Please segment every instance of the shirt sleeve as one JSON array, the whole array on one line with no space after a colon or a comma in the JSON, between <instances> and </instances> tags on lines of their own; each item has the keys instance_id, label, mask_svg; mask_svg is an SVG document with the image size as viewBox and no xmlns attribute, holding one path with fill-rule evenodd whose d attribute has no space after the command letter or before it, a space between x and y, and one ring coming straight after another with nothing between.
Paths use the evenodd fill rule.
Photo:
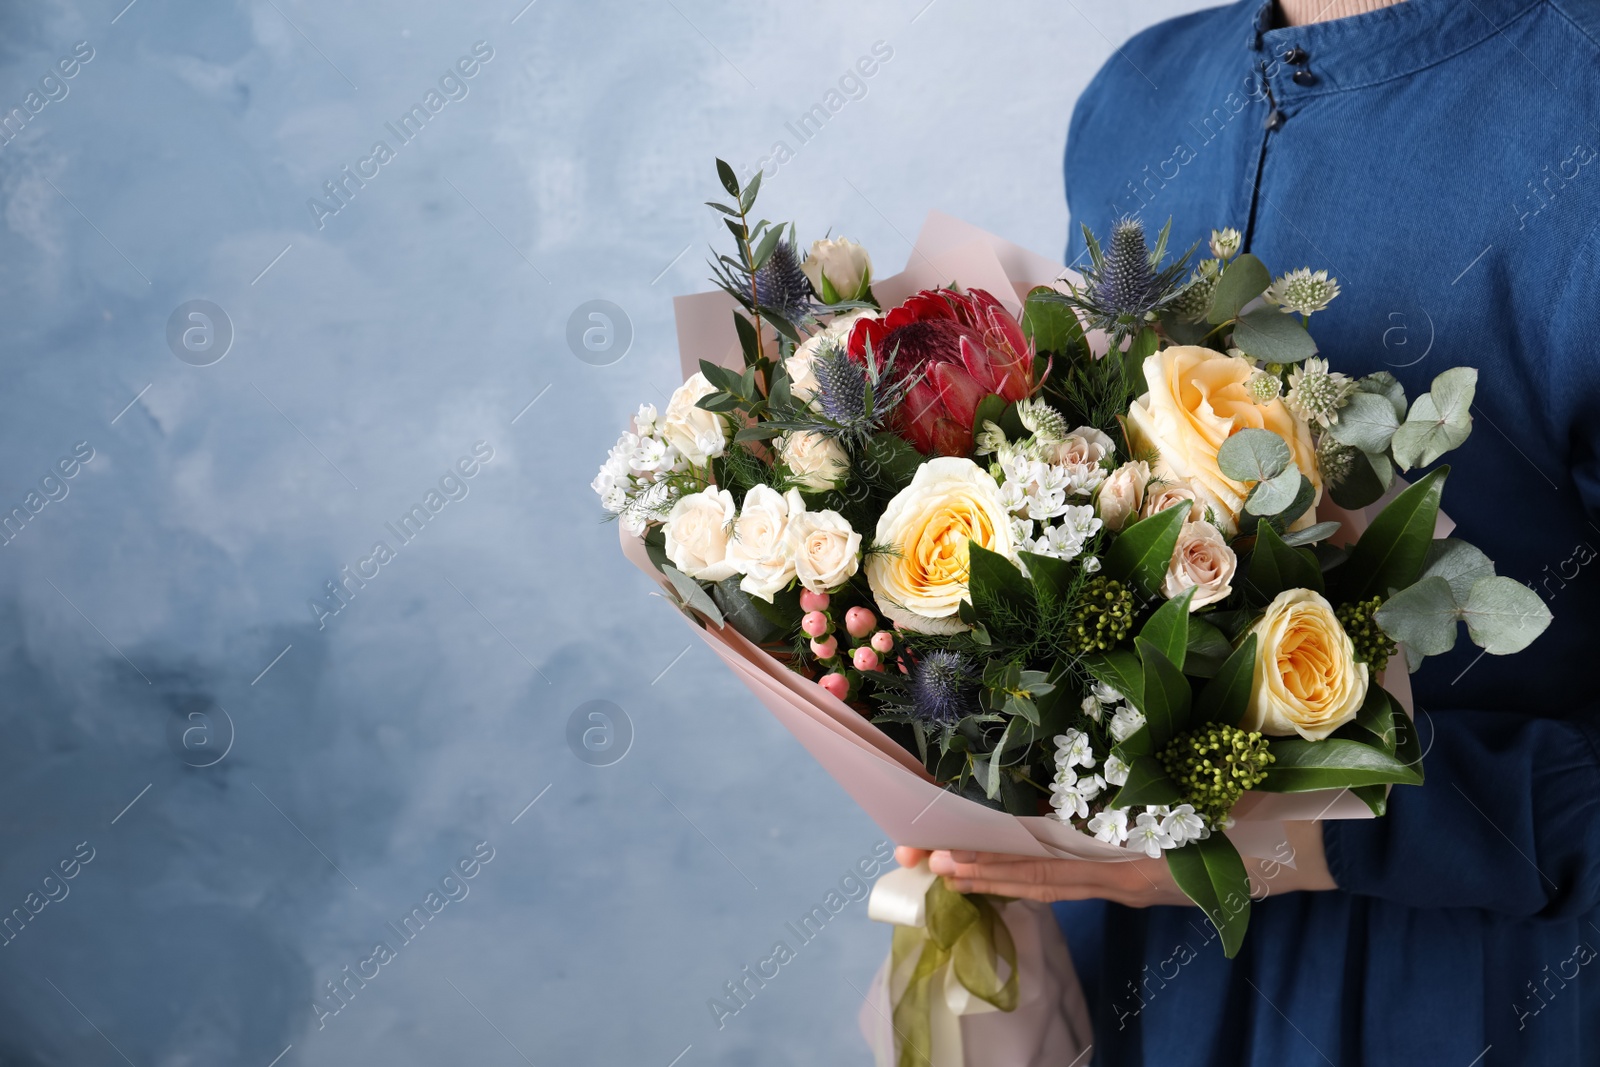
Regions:
<instances>
[{"instance_id":1,"label":"shirt sleeve","mask_svg":"<svg viewBox=\"0 0 1600 1067\"><path fill-rule=\"evenodd\" d=\"M1557 698L1568 702L1568 719L1538 718L1511 710L1435 710L1419 712L1419 738L1424 748L1425 786L1393 788L1386 817L1325 823L1323 833L1329 869L1341 890L1418 907L1471 907L1518 917L1569 918L1600 908L1600 712L1593 695L1567 683L1583 669L1575 665L1555 686ZM1565 286L1555 285L1541 316L1548 325L1545 393L1551 425L1566 428L1568 472L1592 524L1600 522L1600 385L1593 323L1600 319L1592 278L1600 267L1600 224L1595 225L1575 257ZM1573 602L1565 610L1600 612L1600 604ZM1550 686L1529 685L1530 700L1548 696Z\"/></svg>"}]
</instances>

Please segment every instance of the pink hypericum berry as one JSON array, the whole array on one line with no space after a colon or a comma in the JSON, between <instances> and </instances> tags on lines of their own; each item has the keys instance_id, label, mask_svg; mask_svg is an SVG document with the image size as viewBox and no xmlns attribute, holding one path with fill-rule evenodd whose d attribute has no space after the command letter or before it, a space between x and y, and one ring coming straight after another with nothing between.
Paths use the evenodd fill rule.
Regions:
<instances>
[{"instance_id":1,"label":"pink hypericum berry","mask_svg":"<svg viewBox=\"0 0 1600 1067\"><path fill-rule=\"evenodd\" d=\"M820 659L832 659L837 653L838 648L837 637L829 636L824 639L811 641L810 646L814 655Z\"/></svg>"},{"instance_id":2,"label":"pink hypericum berry","mask_svg":"<svg viewBox=\"0 0 1600 1067\"><path fill-rule=\"evenodd\" d=\"M864 607L857 606L849 609L845 616L845 626L848 633L853 637L858 639L867 636L877 625L877 620L872 611Z\"/></svg>"},{"instance_id":3,"label":"pink hypericum berry","mask_svg":"<svg viewBox=\"0 0 1600 1067\"><path fill-rule=\"evenodd\" d=\"M818 610L811 610L803 616L800 625L803 633L814 639L819 639L829 632L830 624L827 616Z\"/></svg>"},{"instance_id":4,"label":"pink hypericum berry","mask_svg":"<svg viewBox=\"0 0 1600 1067\"><path fill-rule=\"evenodd\" d=\"M802 589L799 596L799 602L803 611L824 611L828 608L830 601L829 595L825 593L816 593L806 589Z\"/></svg>"},{"instance_id":5,"label":"pink hypericum berry","mask_svg":"<svg viewBox=\"0 0 1600 1067\"><path fill-rule=\"evenodd\" d=\"M880 666L880 659L878 653L868 646L861 646L853 650L852 661L856 669L865 672L878 670Z\"/></svg>"},{"instance_id":6,"label":"pink hypericum berry","mask_svg":"<svg viewBox=\"0 0 1600 1067\"><path fill-rule=\"evenodd\" d=\"M849 681L842 673L834 672L823 677L820 682L823 688L840 700L846 699L849 691Z\"/></svg>"},{"instance_id":7,"label":"pink hypericum berry","mask_svg":"<svg viewBox=\"0 0 1600 1067\"><path fill-rule=\"evenodd\" d=\"M881 654L888 654L894 648L894 637L889 631L881 630L873 634L870 644L873 649Z\"/></svg>"}]
</instances>

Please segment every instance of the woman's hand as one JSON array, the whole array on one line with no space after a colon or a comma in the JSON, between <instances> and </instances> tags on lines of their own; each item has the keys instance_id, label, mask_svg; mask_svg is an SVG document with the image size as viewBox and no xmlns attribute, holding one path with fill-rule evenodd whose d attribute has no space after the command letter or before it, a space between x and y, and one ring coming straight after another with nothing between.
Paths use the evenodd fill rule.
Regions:
<instances>
[{"instance_id":1,"label":"woman's hand","mask_svg":"<svg viewBox=\"0 0 1600 1067\"><path fill-rule=\"evenodd\" d=\"M1117 863L1028 857L1005 854L939 850L933 852L901 846L895 856L902 866L913 866L927 858L931 871L944 877L948 887L959 892L984 893L1047 902L1088 899L1102 899L1132 907L1191 904L1172 879L1165 860L1142 858ZM1337 888L1327 868L1319 823L1287 823L1286 837L1271 859L1245 859L1254 900L1276 893Z\"/></svg>"}]
</instances>

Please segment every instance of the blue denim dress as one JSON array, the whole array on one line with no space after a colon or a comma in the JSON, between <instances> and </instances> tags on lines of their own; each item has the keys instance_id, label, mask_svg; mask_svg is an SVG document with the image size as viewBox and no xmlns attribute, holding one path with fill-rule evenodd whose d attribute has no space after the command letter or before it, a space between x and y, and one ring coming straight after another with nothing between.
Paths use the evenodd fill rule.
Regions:
<instances>
[{"instance_id":1,"label":"blue denim dress","mask_svg":"<svg viewBox=\"0 0 1600 1067\"><path fill-rule=\"evenodd\" d=\"M1367 14L1299 28L1273 28L1271 6L1252 0L1165 22L1125 43L1078 101L1064 159L1073 229L1067 259L1082 260L1081 222L1103 234L1118 215L1139 215L1153 231L1171 216L1176 250L1230 225L1272 269L1327 268L1343 294L1312 321L1323 355L1349 375L1390 369L1414 397L1441 371L1463 363L1480 369L1472 438L1453 454L1443 503L1464 537L1546 598L1556 621L1525 654L1487 657L1465 640L1413 676L1427 784L1394 789L1387 818L1327 824L1323 839L1339 892L1272 895L1256 906L1245 949L1228 962L1197 908L1128 909L1098 901L1056 905L1095 1013L1095 1065L1384 1065L1464 1067L1600 1064L1600 448L1600 3L1595 0L1411 0Z\"/></svg>"}]
</instances>

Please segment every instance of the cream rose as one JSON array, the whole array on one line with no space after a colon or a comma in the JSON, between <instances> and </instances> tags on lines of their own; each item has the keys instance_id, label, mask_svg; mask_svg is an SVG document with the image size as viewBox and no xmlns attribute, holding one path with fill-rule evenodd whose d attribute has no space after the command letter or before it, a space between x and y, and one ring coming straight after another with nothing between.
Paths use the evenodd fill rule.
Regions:
<instances>
[{"instance_id":1,"label":"cream rose","mask_svg":"<svg viewBox=\"0 0 1600 1067\"><path fill-rule=\"evenodd\" d=\"M696 372L677 389L671 397L660 427L660 435L693 465L704 466L709 459L724 454L727 438L727 426L722 416L695 406L698 399L717 391L701 372Z\"/></svg>"},{"instance_id":2,"label":"cream rose","mask_svg":"<svg viewBox=\"0 0 1600 1067\"><path fill-rule=\"evenodd\" d=\"M809 254L801 267L818 296L827 304L864 299L870 295L870 285L872 273L870 256L860 244L846 238L817 240L812 243Z\"/></svg>"},{"instance_id":3,"label":"cream rose","mask_svg":"<svg viewBox=\"0 0 1600 1067\"><path fill-rule=\"evenodd\" d=\"M721 581L739 572L727 558L730 532L735 518L735 505L730 492L712 487L679 498L667 516L664 529L666 555L677 568L689 577L711 581Z\"/></svg>"},{"instance_id":4,"label":"cream rose","mask_svg":"<svg viewBox=\"0 0 1600 1067\"><path fill-rule=\"evenodd\" d=\"M843 482L849 471L849 455L837 440L827 435L806 431L786 435L779 449L779 458L789 469L793 481L803 489L818 492L837 487Z\"/></svg>"},{"instance_id":5,"label":"cream rose","mask_svg":"<svg viewBox=\"0 0 1600 1067\"><path fill-rule=\"evenodd\" d=\"M814 369L815 359L824 347L844 344L856 321L862 318L877 318L875 313L865 309L858 309L836 316L822 329L808 337L797 346L793 354L784 360L784 369L790 380L791 395L797 400L810 405L814 400L818 387Z\"/></svg>"},{"instance_id":6,"label":"cream rose","mask_svg":"<svg viewBox=\"0 0 1600 1067\"><path fill-rule=\"evenodd\" d=\"M891 500L879 520L874 541L887 550L871 554L866 565L867 578L881 613L908 630L931 633L953 633L967 628L957 617L958 606L968 596L969 542L1011 558L1016 548L1009 515L1001 502L996 479L970 460L959 457L938 457L921 464L909 485Z\"/></svg>"},{"instance_id":7,"label":"cream rose","mask_svg":"<svg viewBox=\"0 0 1600 1067\"><path fill-rule=\"evenodd\" d=\"M1141 517L1151 517L1186 500L1192 504L1185 520L1187 524L1205 519L1205 505L1198 500L1193 489L1183 482L1161 481L1148 486L1141 510Z\"/></svg>"},{"instance_id":8,"label":"cream rose","mask_svg":"<svg viewBox=\"0 0 1600 1067\"><path fill-rule=\"evenodd\" d=\"M792 490L782 495L767 485L755 485L747 492L727 548L726 558L743 576L739 587L745 592L771 603L775 594L795 578L795 562L788 536L789 523L806 510L799 492Z\"/></svg>"},{"instance_id":9,"label":"cream rose","mask_svg":"<svg viewBox=\"0 0 1600 1067\"><path fill-rule=\"evenodd\" d=\"M1250 703L1240 726L1275 736L1297 735L1308 740L1322 740L1344 723L1354 718L1364 701L1368 684L1368 666L1355 660L1352 642L1341 626L1331 605L1320 595L1304 588L1280 592L1250 631L1257 635L1258 643Z\"/></svg>"},{"instance_id":10,"label":"cream rose","mask_svg":"<svg viewBox=\"0 0 1600 1067\"><path fill-rule=\"evenodd\" d=\"M1237 570L1237 557L1220 531L1208 521L1196 520L1184 524L1180 531L1176 547L1161 589L1162 595L1171 600L1190 588L1196 589L1190 604L1190 612L1226 598L1231 592L1231 581Z\"/></svg>"},{"instance_id":11,"label":"cream rose","mask_svg":"<svg viewBox=\"0 0 1600 1067\"><path fill-rule=\"evenodd\" d=\"M830 592L842 585L859 570L861 537L839 513L829 510L805 512L790 518L788 535L797 577L806 589L815 593Z\"/></svg>"},{"instance_id":12,"label":"cream rose","mask_svg":"<svg viewBox=\"0 0 1600 1067\"><path fill-rule=\"evenodd\" d=\"M1201 504L1210 506L1224 532L1235 532L1248 487L1223 476L1217 462L1217 451L1231 434L1243 428L1262 428L1277 433L1289 444L1294 464L1313 482L1320 500L1321 485L1309 428L1279 399L1258 405L1244 386L1256 368L1250 360L1195 346L1175 346L1156 352L1144 360L1143 371L1150 390L1131 406L1126 423L1133 451L1154 450L1158 456L1154 474L1164 479L1188 482ZM1297 529L1315 522L1314 506L1292 527Z\"/></svg>"},{"instance_id":13,"label":"cream rose","mask_svg":"<svg viewBox=\"0 0 1600 1067\"><path fill-rule=\"evenodd\" d=\"M1097 501L1098 513L1106 530L1119 531L1133 518L1138 515L1150 474L1148 464L1143 461L1131 461L1117 468L1102 484Z\"/></svg>"}]
</instances>

